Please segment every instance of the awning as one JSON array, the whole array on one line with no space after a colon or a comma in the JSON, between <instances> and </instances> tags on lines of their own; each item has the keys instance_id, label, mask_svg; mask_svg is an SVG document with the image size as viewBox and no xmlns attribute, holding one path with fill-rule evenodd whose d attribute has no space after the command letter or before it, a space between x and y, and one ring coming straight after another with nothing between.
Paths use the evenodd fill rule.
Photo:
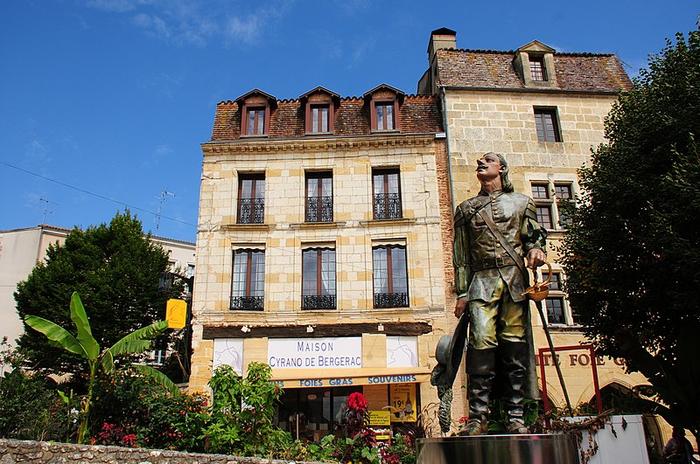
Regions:
<instances>
[{"instance_id":1,"label":"awning","mask_svg":"<svg viewBox=\"0 0 700 464\"><path fill-rule=\"evenodd\" d=\"M430 382L430 373L428 368L365 368L361 369L334 369L321 370L315 369L311 370L293 369L272 369L272 381L283 388L311 388L334 387L366 385L380 385L406 383L419 383Z\"/></svg>"}]
</instances>

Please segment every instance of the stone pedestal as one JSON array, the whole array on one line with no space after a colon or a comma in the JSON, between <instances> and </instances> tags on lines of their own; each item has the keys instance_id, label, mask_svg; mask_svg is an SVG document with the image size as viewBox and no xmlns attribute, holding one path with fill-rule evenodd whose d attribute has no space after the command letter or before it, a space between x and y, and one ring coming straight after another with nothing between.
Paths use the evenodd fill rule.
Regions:
<instances>
[{"instance_id":1,"label":"stone pedestal","mask_svg":"<svg viewBox=\"0 0 700 464\"><path fill-rule=\"evenodd\" d=\"M485 435L468 437L425 438L417 440L417 464L423 464L573 464L579 464L579 456L576 438L570 434L525 434L521 435Z\"/></svg>"}]
</instances>

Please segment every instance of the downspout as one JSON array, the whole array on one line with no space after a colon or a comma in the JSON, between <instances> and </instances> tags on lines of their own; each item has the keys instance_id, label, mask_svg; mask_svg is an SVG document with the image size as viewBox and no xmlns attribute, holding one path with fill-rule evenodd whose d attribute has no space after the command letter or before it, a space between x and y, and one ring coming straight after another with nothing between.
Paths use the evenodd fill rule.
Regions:
<instances>
[{"instance_id":1,"label":"downspout","mask_svg":"<svg viewBox=\"0 0 700 464\"><path fill-rule=\"evenodd\" d=\"M455 212L455 196L453 178L451 166L451 155L449 129L447 118L446 95L444 86L439 86L440 99L442 108L443 129L445 133L445 140L447 159L447 165L448 179L450 191L450 197L451 211Z\"/></svg>"}]
</instances>

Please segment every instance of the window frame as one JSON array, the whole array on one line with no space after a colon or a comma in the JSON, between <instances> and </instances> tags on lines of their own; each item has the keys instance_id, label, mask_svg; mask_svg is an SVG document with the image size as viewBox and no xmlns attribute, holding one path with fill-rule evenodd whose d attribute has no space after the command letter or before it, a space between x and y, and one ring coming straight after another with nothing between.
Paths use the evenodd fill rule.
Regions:
<instances>
[{"instance_id":1,"label":"window frame","mask_svg":"<svg viewBox=\"0 0 700 464\"><path fill-rule=\"evenodd\" d=\"M238 173L238 194L236 202L236 218L237 224L264 224L265 218L265 199L266 179L265 173L256 172L254 173ZM249 200L251 203L250 207L251 211L250 216L252 220L243 221L243 200ZM247 180L252 180L252 185L249 197L243 198L243 182ZM260 180L262 183L263 195L258 198L255 194L260 190L256 190ZM257 208L261 210L259 213L253 211ZM254 219L259 218L259 220Z\"/></svg>"},{"instance_id":2,"label":"window frame","mask_svg":"<svg viewBox=\"0 0 700 464\"><path fill-rule=\"evenodd\" d=\"M372 277L373 291L373 309L400 308L410 308L410 302L407 248L405 244L384 244L378 243L372 245L372 265L373 273ZM381 249L385 249L385 254L387 293L377 293L377 275L376 258L375 253ZM395 265L393 255L394 250L403 250L403 267L404 275L397 278L402 278L405 285L405 292L395 292L394 283L396 275L394 269ZM380 295L387 295L384 299L387 303L381 303L382 299L377 297ZM398 295L404 295L399 297Z\"/></svg>"},{"instance_id":3,"label":"window frame","mask_svg":"<svg viewBox=\"0 0 700 464\"><path fill-rule=\"evenodd\" d=\"M546 82L549 80L548 77L545 59L544 55L532 55L528 54L530 77L533 82ZM539 65L539 69L533 69L533 64ZM540 75L538 77L538 70Z\"/></svg>"},{"instance_id":4,"label":"window frame","mask_svg":"<svg viewBox=\"0 0 700 464\"><path fill-rule=\"evenodd\" d=\"M337 309L337 269L336 252L335 247L326 245L320 245L302 249L302 259L301 263L302 267L301 282L301 310L333 310ZM308 253L316 253L316 262L314 279L316 282L315 289L315 293L307 293L305 286L307 271L305 266L306 260L304 255ZM332 262L333 266L332 273L328 270L329 273L332 277L332 285L333 293L323 294L323 275L324 271L323 264L323 252L332 252Z\"/></svg>"},{"instance_id":5,"label":"window frame","mask_svg":"<svg viewBox=\"0 0 700 464\"><path fill-rule=\"evenodd\" d=\"M266 98L253 96L244 101L241 107L241 119L240 136L244 138L268 137L271 115L270 103ZM262 111L264 116L262 119L263 129L261 133L256 132L252 133L249 133L248 128L249 113L252 111ZM260 118L255 117L256 125L260 123Z\"/></svg>"},{"instance_id":6,"label":"window frame","mask_svg":"<svg viewBox=\"0 0 700 464\"><path fill-rule=\"evenodd\" d=\"M229 310L234 311L263 311L265 306L264 302L265 292L265 250L261 248L233 248L232 253L231 291L230 293ZM262 274L261 288L257 294L252 294L253 280L253 260L256 258L261 258L262 266L262 271L255 274ZM245 269L242 280L244 287L240 296L241 289L237 289L236 285L239 279L237 279L236 264L237 255L246 255ZM240 304L234 305L234 299L240 299Z\"/></svg>"},{"instance_id":7,"label":"window frame","mask_svg":"<svg viewBox=\"0 0 700 464\"><path fill-rule=\"evenodd\" d=\"M307 171L305 175L305 211L304 220L308 223L332 223L334 216L333 176L333 171ZM317 202L316 213L316 220L311 220L310 215L310 198L315 198L309 196L309 180L317 180L317 192L321 193L315 197L319 199L330 198L329 205L323 200ZM330 195L324 195L323 184L324 179L330 179ZM324 214L328 208L329 213Z\"/></svg>"},{"instance_id":8,"label":"window frame","mask_svg":"<svg viewBox=\"0 0 700 464\"><path fill-rule=\"evenodd\" d=\"M370 113L371 127L372 132L388 133L393 132L400 132L400 119L399 114L400 106L397 98L386 98L374 99L374 97L371 101ZM384 127L380 129L379 124L377 112L379 106L384 107L391 107L392 111L392 128L388 129ZM383 121L387 121L386 112L384 112Z\"/></svg>"},{"instance_id":9,"label":"window frame","mask_svg":"<svg viewBox=\"0 0 700 464\"><path fill-rule=\"evenodd\" d=\"M538 220L538 223L550 231L562 231L567 230L567 226L562 223L562 216L560 210L560 201L565 200L573 200L575 196L576 190L575 182L571 180L561 179L553 179L543 180L533 179L529 181L530 185L530 193L536 208L548 208L550 217L551 227L547 227ZM560 199L556 193L558 187L566 186L570 195L570 199ZM534 187L545 187L546 191L546 198L537 197L534 191Z\"/></svg>"},{"instance_id":10,"label":"window frame","mask_svg":"<svg viewBox=\"0 0 700 464\"><path fill-rule=\"evenodd\" d=\"M558 107L550 107L534 106L533 111L536 133L538 142L543 143L558 143L563 142L563 138L559 121L558 111ZM545 116L551 118L551 132L547 128L547 123L544 118Z\"/></svg>"},{"instance_id":11,"label":"window frame","mask_svg":"<svg viewBox=\"0 0 700 464\"><path fill-rule=\"evenodd\" d=\"M563 289L563 284L565 281L565 277L563 271L559 269L554 269L552 272L553 276L557 276L557 288L552 288L551 283L548 297L543 302L545 316L547 319L547 324L555 327L574 326L579 326L574 319L572 310L567 296ZM549 307L547 303L548 299L560 299L562 303L562 314L565 322L550 322L549 313ZM540 281L545 278L545 272L541 267L538 271Z\"/></svg>"},{"instance_id":12,"label":"window frame","mask_svg":"<svg viewBox=\"0 0 700 464\"><path fill-rule=\"evenodd\" d=\"M401 176L400 167L373 167L371 171L372 178L371 189L372 187L371 196L372 200L373 220L397 220L403 218L403 207L401 181ZM395 217L388 212L392 209L390 204L391 200L389 195L395 194L389 191L389 175L396 174L397 178L396 183L398 192L394 192L397 196L397 207L398 213ZM385 217L379 217L377 213L377 195L385 195L384 206L386 212ZM383 193L379 194L375 193L376 177L383 176Z\"/></svg>"}]
</instances>

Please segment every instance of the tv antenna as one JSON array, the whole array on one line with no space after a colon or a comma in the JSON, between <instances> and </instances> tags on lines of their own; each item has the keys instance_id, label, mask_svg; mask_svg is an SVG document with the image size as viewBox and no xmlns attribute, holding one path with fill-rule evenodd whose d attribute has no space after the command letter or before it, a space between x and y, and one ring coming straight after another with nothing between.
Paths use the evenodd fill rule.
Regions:
<instances>
[{"instance_id":1,"label":"tv antenna","mask_svg":"<svg viewBox=\"0 0 700 464\"><path fill-rule=\"evenodd\" d=\"M49 204L58 205L55 203L45 198L41 197L39 199L40 202L44 203L42 213L42 224L46 224L47 219L48 215L52 214L55 210L53 209L49 209Z\"/></svg>"},{"instance_id":2,"label":"tv antenna","mask_svg":"<svg viewBox=\"0 0 700 464\"><path fill-rule=\"evenodd\" d=\"M156 222L156 233L159 229L160 221L161 217L161 213L164 205L168 197L176 197L175 193L167 191L166 188L160 192L159 198L159 205L155 216Z\"/></svg>"}]
</instances>

